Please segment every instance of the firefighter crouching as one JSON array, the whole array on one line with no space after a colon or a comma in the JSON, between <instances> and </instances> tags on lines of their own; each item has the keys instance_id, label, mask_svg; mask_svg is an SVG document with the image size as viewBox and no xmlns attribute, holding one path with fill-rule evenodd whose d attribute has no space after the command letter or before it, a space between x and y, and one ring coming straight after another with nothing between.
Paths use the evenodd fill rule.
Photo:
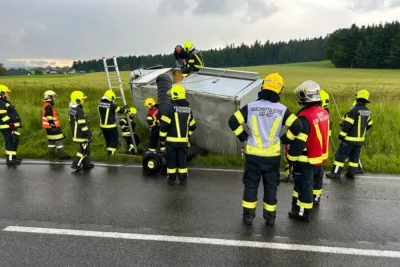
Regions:
<instances>
[{"instance_id":1,"label":"firefighter crouching","mask_svg":"<svg viewBox=\"0 0 400 267\"><path fill-rule=\"evenodd\" d=\"M188 76L190 72L197 71L201 68L204 67L204 61L201 52L194 47L193 43L189 42L185 42L184 45L184 50L188 55L186 59L185 64L182 68L182 77L184 77Z\"/></svg>"},{"instance_id":2,"label":"firefighter crouching","mask_svg":"<svg viewBox=\"0 0 400 267\"><path fill-rule=\"evenodd\" d=\"M192 111L186 98L186 91L184 87L180 85L175 85L170 89L170 93L172 100L172 102L165 114L163 114L160 120L160 138L162 143L166 142L166 152L167 168L168 184L172 185L174 184L178 173L179 179L182 185L186 184L188 176L187 162L188 146L189 138L193 133L196 128L195 120Z\"/></svg>"},{"instance_id":3,"label":"firefighter crouching","mask_svg":"<svg viewBox=\"0 0 400 267\"><path fill-rule=\"evenodd\" d=\"M287 160L293 164L294 188L292 196L292 207L289 213L290 218L308 222L310 221L310 216L314 201L313 196L313 180L315 176L320 177L320 172L323 171L321 167L323 163L327 161L328 157L329 135L329 121L330 117L328 112L321 107L320 87L316 82L308 80L304 82L295 89L295 93L299 93L299 103L303 108L297 113L297 117L301 120L303 127L300 133L295 140L290 146L287 157Z\"/></svg>"},{"instance_id":4,"label":"firefighter crouching","mask_svg":"<svg viewBox=\"0 0 400 267\"><path fill-rule=\"evenodd\" d=\"M88 98L80 91L74 91L71 95L71 101L69 105L69 119L72 136L72 140L76 143L80 145L80 147L72 164L71 168L78 170L92 168L95 166L90 161L90 143L92 140L92 135L88 118L83 109L84 100Z\"/></svg>"},{"instance_id":5,"label":"firefighter crouching","mask_svg":"<svg viewBox=\"0 0 400 267\"><path fill-rule=\"evenodd\" d=\"M155 153L158 145L159 144L160 124L160 116L158 108L159 106L153 98L147 98L145 101L144 106L148 108L149 109L148 111L147 122L150 128L149 153ZM165 151L165 145L160 142L160 151Z\"/></svg>"},{"instance_id":6,"label":"firefighter crouching","mask_svg":"<svg viewBox=\"0 0 400 267\"><path fill-rule=\"evenodd\" d=\"M346 159L349 158L349 164L347 172L345 176L351 179L355 178L356 171L359 166L360 153L365 140L365 133L372 127L373 123L371 111L366 107L366 103L370 103L369 98L369 92L366 90L359 90L356 95L356 104L350 111L346 113L342 122L341 123L341 131L338 138L339 138L340 144L335 156L334 164L330 174L326 174L327 177L332 178L339 178Z\"/></svg>"},{"instance_id":7,"label":"firefighter crouching","mask_svg":"<svg viewBox=\"0 0 400 267\"><path fill-rule=\"evenodd\" d=\"M55 152L58 151L59 157L62 160L71 158L71 156L65 153L62 141L65 137L61 130L60 126L60 122L56 111L54 107L54 102L57 95L54 91L49 90L44 93L44 98L43 102L44 102L42 109L42 126L46 131L48 142L48 152L51 159L55 156Z\"/></svg>"},{"instance_id":8,"label":"firefighter crouching","mask_svg":"<svg viewBox=\"0 0 400 267\"><path fill-rule=\"evenodd\" d=\"M9 101L9 92L11 92L8 87L4 85L0 85L0 131L4 137L5 143L6 165L15 165L21 163L22 159L17 157L17 150L19 145L20 137L20 133L16 130L22 127L21 121L18 113L13 105Z\"/></svg>"},{"instance_id":9,"label":"firefighter crouching","mask_svg":"<svg viewBox=\"0 0 400 267\"><path fill-rule=\"evenodd\" d=\"M122 131L122 135L126 142L128 147L128 152L126 153L134 155L135 154L134 147L131 136L131 132L133 133L136 146L140 145L141 140L135 132L136 124L134 121L135 116L137 112L136 108L132 107L129 110L129 118L131 125L132 129L129 129L129 125L128 121L124 118L120 120L120 124Z\"/></svg>"},{"instance_id":10,"label":"firefighter crouching","mask_svg":"<svg viewBox=\"0 0 400 267\"><path fill-rule=\"evenodd\" d=\"M115 92L111 90L107 90L101 100L98 104L98 111L100 115L100 127L102 131L104 138L106 142L107 151L107 155L110 156L115 154L118 144L118 139L119 139L117 126L116 121L116 112L122 114L126 114L130 111L127 106L121 107L117 106L114 102L116 98Z\"/></svg>"},{"instance_id":11,"label":"firefighter crouching","mask_svg":"<svg viewBox=\"0 0 400 267\"><path fill-rule=\"evenodd\" d=\"M243 180L244 190L242 203L243 211L243 220L245 224L251 225L253 220L256 215L257 195L259 184L262 176L264 188L263 208L263 216L266 221L267 225L274 225L276 216L277 196L277 188L279 184L279 172L281 153L281 143L288 144L292 142L302 129L302 125L300 121L288 108L279 102L281 93L284 87L284 80L277 72L266 76L263 82L261 90L258 94L259 100L251 102L235 112L230 118L228 123L230 128L241 142L248 140L245 151L246 160ZM288 127L285 136L279 137L281 129L284 125ZM250 135L245 131L242 124L246 123L251 132Z\"/></svg>"}]
</instances>

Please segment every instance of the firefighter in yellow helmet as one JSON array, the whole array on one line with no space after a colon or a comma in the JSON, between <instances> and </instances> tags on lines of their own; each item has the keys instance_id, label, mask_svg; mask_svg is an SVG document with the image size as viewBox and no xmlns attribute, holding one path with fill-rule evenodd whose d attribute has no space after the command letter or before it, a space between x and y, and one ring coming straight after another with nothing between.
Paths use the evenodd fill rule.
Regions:
<instances>
[{"instance_id":1,"label":"firefighter in yellow helmet","mask_svg":"<svg viewBox=\"0 0 400 267\"><path fill-rule=\"evenodd\" d=\"M106 144L107 154L109 156L114 155L116 151L118 143L118 130L116 122L116 113L125 114L129 112L128 106L121 107L115 104L114 101L116 98L115 92L111 90L107 90L101 99L98 104L98 110L100 117L100 127L102 131Z\"/></svg>"},{"instance_id":2,"label":"firefighter in yellow helmet","mask_svg":"<svg viewBox=\"0 0 400 267\"><path fill-rule=\"evenodd\" d=\"M71 93L71 98L69 106L69 112L68 112L71 131L72 136L72 140L80 146L75 158L72 163L71 168L78 170L93 168L95 166L90 161L90 144L92 140L92 134L90 128L90 124L86 114L83 110L83 106L84 102L87 97L83 92L79 91L75 91Z\"/></svg>"},{"instance_id":3,"label":"firefighter in yellow helmet","mask_svg":"<svg viewBox=\"0 0 400 267\"><path fill-rule=\"evenodd\" d=\"M136 125L135 120L134 121L137 112L136 108L132 107L129 110L129 118L131 126L131 129L129 129L129 125L128 121L124 118L123 117L120 121L120 126L122 131L122 135L125 140L127 144L128 149L127 153L130 154L134 155L135 154L134 147L131 136L131 132L133 133L134 139L136 146L140 145L141 140L137 134L135 132Z\"/></svg>"},{"instance_id":4,"label":"firefighter in yellow helmet","mask_svg":"<svg viewBox=\"0 0 400 267\"><path fill-rule=\"evenodd\" d=\"M8 87L4 85L0 85L0 131L4 137L5 143L6 165L15 165L21 163L22 159L17 157L17 150L19 145L20 137L20 133L16 130L22 127L21 120L18 113L13 105L9 102L9 92L12 92Z\"/></svg>"},{"instance_id":5,"label":"firefighter in yellow helmet","mask_svg":"<svg viewBox=\"0 0 400 267\"><path fill-rule=\"evenodd\" d=\"M185 42L183 48L184 52L188 53L188 55L185 62L185 65L182 69L182 76L187 76L190 72L197 71L201 68L204 67L204 61L202 55L200 51L196 49L192 42Z\"/></svg>"},{"instance_id":6,"label":"firefighter in yellow helmet","mask_svg":"<svg viewBox=\"0 0 400 267\"><path fill-rule=\"evenodd\" d=\"M46 131L48 142L48 152L51 159L55 156L55 152L58 151L59 157L62 160L71 158L71 156L65 153L62 140L66 138L65 137L61 130L60 120L59 119L56 111L54 107L57 94L52 90L48 90L44 92L42 112L42 126Z\"/></svg>"},{"instance_id":7,"label":"firefighter in yellow helmet","mask_svg":"<svg viewBox=\"0 0 400 267\"><path fill-rule=\"evenodd\" d=\"M186 89L181 85L173 85L170 91L172 102L168 110L162 116L160 120L160 136L161 142L166 142L166 154L167 166L168 184L173 185L178 175L181 184L183 185L187 183L188 173L187 164L188 146L189 138L193 133L196 128L196 125L193 113L186 98Z\"/></svg>"},{"instance_id":8,"label":"firefighter in yellow helmet","mask_svg":"<svg viewBox=\"0 0 400 267\"><path fill-rule=\"evenodd\" d=\"M160 118L159 109L158 111L159 106L153 98L147 98L145 101L144 106L148 108L147 122L150 128L150 130L149 151L146 152L149 153L155 153L158 145L160 141L159 142L160 124ZM165 150L165 145L160 143L160 151L164 152Z\"/></svg>"},{"instance_id":9,"label":"firefighter in yellow helmet","mask_svg":"<svg viewBox=\"0 0 400 267\"><path fill-rule=\"evenodd\" d=\"M228 124L231 129L241 142L247 141L245 152L246 161L243 180L244 190L242 202L243 212L243 220L245 224L251 225L253 220L256 215L257 195L259 185L262 177L264 187L263 206L263 216L266 221L267 225L273 226L275 224L277 201L277 189L279 182L279 172L281 153L281 142L284 144L290 144L302 130L302 124L298 119L287 107L280 103L280 95L284 87L284 79L277 73L273 73L265 77L257 100L249 103L234 113L230 118ZM280 137L280 134L282 126L289 127L284 136ZM242 125L246 123L251 132L247 133Z\"/></svg>"},{"instance_id":10,"label":"firefighter in yellow helmet","mask_svg":"<svg viewBox=\"0 0 400 267\"><path fill-rule=\"evenodd\" d=\"M363 89L356 93L356 104L350 111L345 114L341 127L341 131L338 136L340 143L339 147L336 152L334 164L330 174L326 174L327 177L332 178L339 178L347 158L349 158L349 163L347 172L345 176L350 179L354 179L359 163L360 153L365 140L365 134L373 125L372 115L371 111L367 108L366 104L370 103L369 98L370 96L367 90Z\"/></svg>"}]
</instances>

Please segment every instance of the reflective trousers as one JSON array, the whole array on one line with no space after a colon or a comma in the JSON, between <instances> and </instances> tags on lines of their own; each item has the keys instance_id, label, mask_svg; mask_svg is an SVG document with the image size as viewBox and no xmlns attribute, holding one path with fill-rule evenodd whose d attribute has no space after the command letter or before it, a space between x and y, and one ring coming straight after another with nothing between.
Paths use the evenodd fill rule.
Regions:
<instances>
[{"instance_id":1,"label":"reflective trousers","mask_svg":"<svg viewBox=\"0 0 400 267\"><path fill-rule=\"evenodd\" d=\"M151 128L150 137L149 150L155 152L159 143L159 134L160 128L159 126L155 126ZM165 145L162 145L160 142L160 151L165 151Z\"/></svg>"},{"instance_id":2,"label":"reflective trousers","mask_svg":"<svg viewBox=\"0 0 400 267\"><path fill-rule=\"evenodd\" d=\"M349 158L349 162L348 171L347 171L349 174L354 176L358 167L359 163L360 154L362 147L363 143L357 143L345 141L342 141L342 142L339 146L338 150L336 151L334 165L333 163L332 173L335 173L340 174L344 166L344 164L347 158Z\"/></svg>"},{"instance_id":3,"label":"reflective trousers","mask_svg":"<svg viewBox=\"0 0 400 267\"><path fill-rule=\"evenodd\" d=\"M20 133L16 131L12 131L11 129L3 129L1 130L0 130L4 138L5 142L5 153L8 159L9 157L10 161L13 157L11 156L16 156L17 154L17 150L19 145L20 137Z\"/></svg>"},{"instance_id":4,"label":"reflective trousers","mask_svg":"<svg viewBox=\"0 0 400 267\"><path fill-rule=\"evenodd\" d=\"M188 150L187 143L178 143L166 142L166 151L167 169L168 179L174 182L178 173L178 175L180 180L186 180L188 176L187 161Z\"/></svg>"},{"instance_id":5,"label":"reflective trousers","mask_svg":"<svg viewBox=\"0 0 400 267\"><path fill-rule=\"evenodd\" d=\"M115 128L101 128L102 131L106 142L107 151L108 155L112 155L115 154L117 148L118 142L118 138L119 136L117 127L113 127Z\"/></svg>"},{"instance_id":6,"label":"reflective trousers","mask_svg":"<svg viewBox=\"0 0 400 267\"><path fill-rule=\"evenodd\" d=\"M320 171L320 167L316 167L308 163L296 162L293 168L294 186L293 195L292 193L293 198L296 202L297 207L296 212L300 213L297 215L303 216L305 210L311 210L313 207L313 194L314 180L314 176L317 171Z\"/></svg>"}]
</instances>

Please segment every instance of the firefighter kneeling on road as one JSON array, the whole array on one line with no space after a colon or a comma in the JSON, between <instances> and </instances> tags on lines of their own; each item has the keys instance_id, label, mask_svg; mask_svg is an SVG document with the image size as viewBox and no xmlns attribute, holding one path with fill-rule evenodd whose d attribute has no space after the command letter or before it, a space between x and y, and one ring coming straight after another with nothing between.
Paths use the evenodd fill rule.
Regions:
<instances>
[{"instance_id":1,"label":"firefighter kneeling on road","mask_svg":"<svg viewBox=\"0 0 400 267\"><path fill-rule=\"evenodd\" d=\"M134 147L131 136L131 132L133 133L136 146L140 145L141 140L135 132L136 124L134 121L135 116L137 112L136 108L132 107L129 110L129 119L131 124L131 128L130 130L128 121L124 118L120 120L120 124L122 131L122 135L126 142L128 147L128 152L126 153L134 155L135 154Z\"/></svg>"},{"instance_id":2,"label":"firefighter kneeling on road","mask_svg":"<svg viewBox=\"0 0 400 267\"><path fill-rule=\"evenodd\" d=\"M275 222L277 201L277 188L279 184L279 172L281 153L281 143L288 144L292 142L297 134L301 131L302 127L300 120L285 106L279 102L281 93L284 87L284 82L282 77L277 72L266 76L263 82L261 90L258 94L259 99L246 105L232 115L228 121L229 126L241 142L248 140L245 151L246 155L246 160L243 180L244 190L242 203L243 211L243 220L245 224L251 225L253 220L256 215L257 195L259 184L262 176L264 188L263 208L263 216L266 221L267 225L273 226ZM284 125L288 127L285 136L279 137L281 129ZM246 123L251 132L250 135L245 131L242 124Z\"/></svg>"},{"instance_id":3,"label":"firefighter kneeling on road","mask_svg":"<svg viewBox=\"0 0 400 267\"><path fill-rule=\"evenodd\" d=\"M114 101L116 98L115 92L111 90L107 90L101 100L98 104L98 109L100 116L100 127L103 133L104 138L106 142L107 152L108 156L114 155L116 151L118 144L118 139L119 139L117 126L116 121L116 112L122 114L128 114L129 110L128 106L120 107L115 104Z\"/></svg>"},{"instance_id":4,"label":"firefighter kneeling on road","mask_svg":"<svg viewBox=\"0 0 400 267\"><path fill-rule=\"evenodd\" d=\"M72 136L73 141L81 146L80 147L72 164L71 168L78 170L92 168L95 166L90 161L90 143L92 140L92 135L88 118L83 110L83 104L85 99L87 99L83 92L79 91L74 91L71 95L71 101L69 107L69 119Z\"/></svg>"},{"instance_id":5,"label":"firefighter kneeling on road","mask_svg":"<svg viewBox=\"0 0 400 267\"><path fill-rule=\"evenodd\" d=\"M153 98L147 98L145 101L144 106L148 108L149 109L147 118L147 122L150 128L149 153L155 153L159 142L160 126L160 117L158 108L159 106ZM165 150L165 145L160 143L160 151L164 152Z\"/></svg>"},{"instance_id":6,"label":"firefighter kneeling on road","mask_svg":"<svg viewBox=\"0 0 400 267\"><path fill-rule=\"evenodd\" d=\"M19 145L20 133L16 130L22 127L20 118L18 113L13 105L9 101L9 92L11 92L8 87L4 85L0 85L0 131L4 137L5 143L6 165L15 165L21 163L22 159L17 157L17 150Z\"/></svg>"},{"instance_id":7,"label":"firefighter kneeling on road","mask_svg":"<svg viewBox=\"0 0 400 267\"><path fill-rule=\"evenodd\" d=\"M369 92L366 90L359 90L356 95L356 104L350 111L345 114L344 119L341 123L341 131L338 138L340 142L339 148L336 152L334 164L330 174L326 174L327 177L332 178L339 178L346 159L349 158L349 164L347 172L345 176L351 179L355 178L356 171L359 166L360 153L365 140L365 133L372 127L373 123L371 111L366 107L366 103L370 103L369 98Z\"/></svg>"},{"instance_id":8,"label":"firefighter kneeling on road","mask_svg":"<svg viewBox=\"0 0 400 267\"><path fill-rule=\"evenodd\" d=\"M320 87L315 81L307 80L297 87L294 92L299 94L299 104L304 107L298 112L297 116L301 121L303 125L303 129L296 137L295 141L291 144L288 152L287 159L293 165L294 187L292 198L292 208L289 214L290 218L308 222L310 221L310 216L313 205L313 180L315 176L320 176L321 168L322 164L327 161L328 157L329 135L329 122L330 118L329 114L325 109L321 107Z\"/></svg>"},{"instance_id":9,"label":"firefighter kneeling on road","mask_svg":"<svg viewBox=\"0 0 400 267\"><path fill-rule=\"evenodd\" d=\"M172 101L168 111L162 115L160 122L160 138L162 143L166 142L166 154L167 166L168 184L172 185L175 184L176 177L178 172L180 183L183 185L187 183L188 173L187 164L188 146L189 138L193 133L196 128L195 120L192 111L186 98L186 91L184 87L180 85L174 85L170 90Z\"/></svg>"},{"instance_id":10,"label":"firefighter kneeling on road","mask_svg":"<svg viewBox=\"0 0 400 267\"><path fill-rule=\"evenodd\" d=\"M44 102L42 109L42 126L46 131L48 142L48 152L51 159L55 156L55 152L58 150L59 155L59 159L63 160L64 159L69 159L72 157L66 154L64 150L62 141L65 137L61 130L60 126L60 122L56 111L54 107L54 102L57 95L54 91L49 90L44 93L44 98L43 102Z\"/></svg>"}]
</instances>

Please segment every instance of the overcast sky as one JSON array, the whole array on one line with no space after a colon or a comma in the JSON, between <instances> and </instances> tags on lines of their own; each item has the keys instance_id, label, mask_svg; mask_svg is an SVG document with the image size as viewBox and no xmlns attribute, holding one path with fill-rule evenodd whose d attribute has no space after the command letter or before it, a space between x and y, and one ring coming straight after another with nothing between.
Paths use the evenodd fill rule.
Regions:
<instances>
[{"instance_id":1,"label":"overcast sky","mask_svg":"<svg viewBox=\"0 0 400 267\"><path fill-rule=\"evenodd\" d=\"M242 42L249 44L257 40L285 41L289 39L324 36L340 27L348 27L353 23L360 25L391 21L400 18L400 0L282 0L278 1L262 0L99 0L0 0L0 61L10 67L15 65L15 60L44 65L56 63L60 65L71 64L72 60L96 59L103 57L166 53L171 53L176 44L182 44L187 40L192 41L198 49L204 49L222 47L233 42L238 45Z\"/></svg>"}]
</instances>

